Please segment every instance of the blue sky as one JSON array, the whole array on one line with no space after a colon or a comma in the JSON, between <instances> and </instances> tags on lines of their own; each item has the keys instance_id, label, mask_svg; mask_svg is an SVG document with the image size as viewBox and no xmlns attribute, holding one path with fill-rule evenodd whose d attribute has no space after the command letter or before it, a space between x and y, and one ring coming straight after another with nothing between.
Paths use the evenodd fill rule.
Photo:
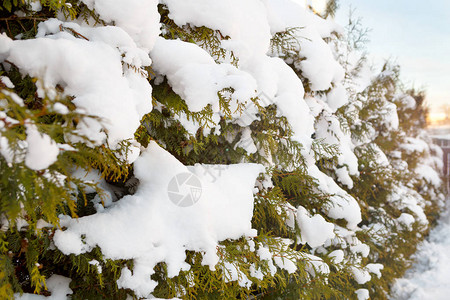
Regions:
<instances>
[{"instance_id":1,"label":"blue sky","mask_svg":"<svg viewBox=\"0 0 450 300\"><path fill-rule=\"evenodd\" d=\"M369 35L370 41L367 47L372 59L377 65L386 59L391 58L401 66L402 79L408 85L426 89L428 103L434 112L439 111L439 107L444 104L450 104L450 0L434 0L430 1L408 0L339 0L340 7L336 18L340 24L344 25L348 19L349 5L355 9L354 15L362 18L363 25L371 29Z\"/></svg>"}]
</instances>

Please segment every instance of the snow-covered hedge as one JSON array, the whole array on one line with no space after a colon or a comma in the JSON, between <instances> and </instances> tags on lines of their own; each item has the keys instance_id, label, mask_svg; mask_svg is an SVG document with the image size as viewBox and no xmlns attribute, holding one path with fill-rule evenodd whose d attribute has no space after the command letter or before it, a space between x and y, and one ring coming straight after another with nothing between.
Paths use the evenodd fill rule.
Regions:
<instances>
[{"instance_id":1,"label":"snow-covered hedge","mask_svg":"<svg viewBox=\"0 0 450 300\"><path fill-rule=\"evenodd\" d=\"M292 0L145 0L17 1L3 0L0 42L0 163L1 167L0 226L0 297L27 297L32 292L57 299L72 294L73 299L125 299L129 296L140 298L231 299L242 297L297 299L387 297L390 283L407 268L408 259L442 207L439 149L432 145L424 130L423 94L413 91L402 91L398 86L398 69L387 64L379 74L372 74L354 39L360 28L338 26L330 16L335 1L331 1L324 17Z\"/></svg>"}]
</instances>

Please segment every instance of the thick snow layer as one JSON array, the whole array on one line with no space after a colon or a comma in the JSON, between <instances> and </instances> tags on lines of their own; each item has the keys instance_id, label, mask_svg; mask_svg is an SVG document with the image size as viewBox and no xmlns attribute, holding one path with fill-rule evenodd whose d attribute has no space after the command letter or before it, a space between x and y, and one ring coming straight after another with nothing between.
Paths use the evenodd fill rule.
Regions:
<instances>
[{"instance_id":1,"label":"thick snow layer","mask_svg":"<svg viewBox=\"0 0 450 300\"><path fill-rule=\"evenodd\" d=\"M429 237L419 246L414 258L416 262L412 269L408 270L404 278L398 279L392 289L391 299L402 300L448 300L450 293L450 215L448 211L441 218L437 227L432 230Z\"/></svg>"},{"instance_id":2,"label":"thick snow layer","mask_svg":"<svg viewBox=\"0 0 450 300\"><path fill-rule=\"evenodd\" d=\"M319 247L325 243L327 239L331 239L335 237L334 230L334 224L327 222L322 216L317 214L310 217L305 208L300 205L297 210L297 220L300 230L300 243L307 243L313 248Z\"/></svg>"},{"instance_id":3,"label":"thick snow layer","mask_svg":"<svg viewBox=\"0 0 450 300\"><path fill-rule=\"evenodd\" d=\"M264 55L268 49L271 37L270 30L267 20L265 7L261 1L255 0L239 1L241 0L230 0L225 2L220 0L162 0L161 2L166 4L170 11L169 17L173 19L176 24L180 26L188 23L199 27L204 26L216 30L220 30L222 35L231 37L230 41L223 41L221 46L231 51L240 59L240 62L244 64L258 56Z\"/></svg>"},{"instance_id":4,"label":"thick snow layer","mask_svg":"<svg viewBox=\"0 0 450 300\"><path fill-rule=\"evenodd\" d=\"M234 119L240 118L241 114L238 103L250 103L252 98L256 96L256 91L257 87L255 79L247 73L239 70L234 66L227 63L217 64L211 56L204 50L198 46L192 43L183 42L178 40L167 40L163 38L159 38L155 46L151 52L153 63L152 68L161 75L167 76L168 81L174 91L185 100L190 111L197 112L203 109L209 104L214 114L212 119L217 127L222 115L219 100L218 92L226 88L232 88L233 92L230 96L232 100L230 103L230 110ZM199 126L192 128L189 132L194 136ZM253 118L244 125L248 125L257 118ZM182 124L187 123L180 119Z\"/></svg>"},{"instance_id":5,"label":"thick snow layer","mask_svg":"<svg viewBox=\"0 0 450 300\"><path fill-rule=\"evenodd\" d=\"M82 254L97 246L101 248L105 258L118 259L134 259L133 273L125 267L118 282L120 287L133 289L140 297L148 296L154 289L156 282L151 281L150 277L156 264L163 261L167 263L169 277L176 276L180 270L188 270L189 266L185 261L185 250L201 251L205 253L203 263L213 269L219 259L215 252L218 242L227 239L236 239L243 236L252 237L256 235L256 231L250 227L253 211L253 189L257 175L265 170L262 166L254 164L244 164L224 166L216 165L196 165L192 167L185 167L170 154L152 142L135 162L135 175L141 182L135 195L124 197L114 205L100 213L78 219L62 219L62 225L68 228L64 231L57 231L54 238L55 245L64 253Z\"/></svg>"},{"instance_id":6,"label":"thick snow layer","mask_svg":"<svg viewBox=\"0 0 450 300\"><path fill-rule=\"evenodd\" d=\"M268 19L272 33L281 32L291 28L299 28L295 32L296 37L299 42L297 46L300 56L304 58L297 67L301 70L303 75L310 80L312 91L325 90L331 88L333 82L339 83L344 77L344 69L337 63L330 48L322 38L330 36L330 27L326 21L308 11L293 1L289 0L267 0ZM337 107L343 103L333 102L333 107Z\"/></svg>"},{"instance_id":7,"label":"thick snow layer","mask_svg":"<svg viewBox=\"0 0 450 300\"><path fill-rule=\"evenodd\" d=\"M13 42L7 35L6 33L1 33L0 36L0 61L2 61L7 58L11 45Z\"/></svg>"},{"instance_id":8,"label":"thick snow layer","mask_svg":"<svg viewBox=\"0 0 450 300\"><path fill-rule=\"evenodd\" d=\"M329 106L332 110L334 112L339 108L344 105L348 102L348 97L347 92L345 88L341 83L334 88L327 94L327 102Z\"/></svg>"},{"instance_id":9,"label":"thick snow layer","mask_svg":"<svg viewBox=\"0 0 450 300\"><path fill-rule=\"evenodd\" d=\"M18 66L23 73L38 78L38 96L55 98L57 84L77 107L77 111L96 117L86 119L77 125L76 133L87 136L94 145L107 144L114 149L122 140L131 140L133 148L125 159L134 165L134 174L140 181L136 194L119 198L97 171L74 170L72 176L96 183L105 192L105 198L96 197L92 200L98 213L77 219L61 216L61 230L57 230L54 237L55 246L65 254L83 254L98 246L102 251L104 258L133 260L133 269L124 268L117 283L120 288L130 288L139 297L150 297L158 282L151 279L156 263L165 262L169 278L189 269L185 250L203 253L203 264L213 269L219 264L218 243L226 239L253 238L257 233L251 226L255 180L265 168L255 164L185 166L153 141L143 152L133 138L143 116L152 110L151 88L145 68L150 66L156 73L155 84L166 79L172 90L182 98L191 112L198 112L210 105L213 113L211 128L204 128L203 133L220 133L221 110L218 93L229 87L225 95L230 98L231 122L241 127L226 137L230 143L240 134L240 140L235 146L267 157L269 166L276 167L261 145L253 141L252 123L261 117L252 101L257 97L262 107L277 106L277 116L287 118L293 133L291 140L301 143L306 172L317 181L317 192L331 196L321 213L332 219L345 219L346 229L329 222L319 214L307 212L304 207L282 206L289 214L288 225L294 229L296 221L301 233L300 242L307 243L316 253L327 254L326 246L334 249L328 256L337 264L348 264L347 255L361 259L369 256L369 247L354 236L361 221L361 210L356 199L339 186L337 181L352 190L354 178L359 175L355 146L371 147L376 158L372 165L392 168L390 157L401 161L402 153L385 153L373 143L378 132L367 123L370 133L365 141L351 140L351 133L343 129L348 125L334 113L349 102L353 91L361 89L345 81L343 68L336 59L339 54L327 40L333 39L333 32L342 30L330 19L324 20L299 5L299 0L81 0L107 23L93 27L80 20L65 22L55 19L40 23L36 39L14 41L0 34L0 61L6 59ZM212 56L203 45L160 37L160 17L157 4L166 5L171 19L178 25L205 26L217 31L216 35L224 37L219 45L229 53L223 58ZM25 165L36 170L45 169L55 161L60 149L65 149L30 125L27 129L27 140L23 143ZM398 186L395 192L387 198L403 212L395 222L409 228L416 221L426 224L424 197L405 186ZM248 244L268 266L268 271L250 266L250 275L261 280L267 272L274 276L278 268L293 274L297 268L295 259L284 258L267 245ZM318 141L337 146L337 164L331 176L319 171L312 149L313 136ZM385 101L385 106L378 112L387 130L382 135L399 128L396 103L413 109L412 97L397 97L393 102ZM240 286L250 288L252 283L233 261L221 261L226 281L237 281ZM292 58L270 48L272 36L286 31L292 32ZM306 269L313 277L317 272L328 274L330 267L319 257L301 252L296 259L306 260ZM356 282L363 284L371 279L370 273L380 277L383 265L370 263L364 268L351 267ZM436 185L440 184L438 174L431 169L439 163L431 157L414 171L425 180ZM419 138L406 138L402 148L406 153L427 152L430 148L425 141ZM202 124L197 124L184 113L174 116L191 135L195 135ZM14 156L5 137L0 136L0 152L10 164ZM64 287L59 289L62 298L71 293L67 280L54 280ZM359 288L356 292L358 299L368 299L368 290ZM53 107L53 111L63 114L68 113L68 108L60 104ZM362 103L357 100L345 112L354 114ZM100 274L102 262L93 259L90 263ZM371 223L366 227L387 230L385 225ZM1 82L9 88L14 88L8 78L0 77ZM267 189L273 187L269 179L259 185ZM282 248L287 248L292 241L280 239ZM23 100L11 94L12 99L22 106ZM355 65L360 57L348 55ZM245 104L244 112L238 111L238 103ZM298 167L298 162L292 162L286 169ZM230 64L230 50L237 59ZM155 100L158 110L163 105ZM407 163L398 165L407 170ZM26 221L17 222L20 228ZM363 123L354 120L357 127ZM77 141L76 136L66 138Z\"/></svg>"},{"instance_id":10,"label":"thick snow layer","mask_svg":"<svg viewBox=\"0 0 450 300\"><path fill-rule=\"evenodd\" d=\"M308 170L309 174L317 179L320 187L322 191L332 194L331 198L331 202L330 206L325 209L326 214L330 217L334 219L345 219L347 222L347 228L351 229L355 229L362 219L361 214L361 210L356 200L336 184L336 182L330 177L321 172L315 165L311 165Z\"/></svg>"},{"instance_id":11,"label":"thick snow layer","mask_svg":"<svg viewBox=\"0 0 450 300\"><path fill-rule=\"evenodd\" d=\"M271 34L276 32L271 29L271 17L267 15L272 9L272 4L266 7L259 1L253 0L244 2L236 0L226 3L216 0L212 1L208 0L163 0L170 11L169 15L178 25L191 24L197 26L205 26L220 31L223 36L228 35L231 39L222 41L222 47L233 52L239 60L239 66L240 70L248 73L256 80L257 88L263 106L276 104L281 115L287 118L294 131L293 140L300 142L307 147L311 144L310 137L313 132L313 119L309 113L308 107L303 100L304 92L302 83L293 70L284 63L281 59L268 57L266 53L269 47ZM330 48L317 33L318 50L325 47L331 56ZM211 73L212 69L221 70L232 69L226 66L214 67L212 65L200 74ZM284 2L273 4L279 9L288 11L289 7L283 7ZM180 76L184 74L183 79L194 71L180 71ZM241 118L242 122L247 125L255 119L246 120ZM196 81L207 80L207 78L193 78L189 81ZM179 56L181 48L178 51L174 49ZM255 114L250 110L249 115ZM252 86L247 87L250 91ZM308 20L313 17L309 16Z\"/></svg>"},{"instance_id":12,"label":"thick snow layer","mask_svg":"<svg viewBox=\"0 0 450 300\"><path fill-rule=\"evenodd\" d=\"M292 139L302 143L305 147L309 148L311 141L311 135L314 131L314 120L309 112L309 108L304 99L304 89L301 81L293 70L278 58L265 57L247 71L252 74L257 81L261 100L264 107L272 104L276 104L280 116L285 116L293 130L293 135Z\"/></svg>"},{"instance_id":13,"label":"thick snow layer","mask_svg":"<svg viewBox=\"0 0 450 300\"><path fill-rule=\"evenodd\" d=\"M121 29L117 27L98 27L94 28L82 27L73 23L65 23L52 19L41 24L39 34L41 38L12 41L6 55L8 60L13 63L30 76L41 78L45 88L37 91L41 97L59 83L64 89L66 94L74 97L73 102L79 109L83 109L86 114L101 117L100 123L93 119L86 119L77 126L77 133L88 136L96 144L102 144L108 138L109 144L113 147L120 141L133 138L134 133L139 126L142 116L152 110L151 94L151 87L145 77L131 69L123 67L123 60L128 59L136 68L149 65L151 61L146 53L137 47L131 38ZM73 29L89 39L77 38L70 33L58 31L61 26Z\"/></svg>"},{"instance_id":14,"label":"thick snow layer","mask_svg":"<svg viewBox=\"0 0 450 300\"><path fill-rule=\"evenodd\" d=\"M250 98L255 97L256 83L254 79L248 74L239 70L235 66L226 63L216 64L212 57L204 50L195 44L184 42L177 40L166 40L160 37L151 53L153 61L152 68L161 74L166 75L173 90L185 100L190 110L194 112L200 111L208 104L212 105L215 112L219 112L219 107L218 103L219 99L217 93L223 89L229 87L234 88L233 99L235 101L239 100L243 102L250 101ZM238 107L230 107L231 111L235 111Z\"/></svg>"},{"instance_id":15,"label":"thick snow layer","mask_svg":"<svg viewBox=\"0 0 450 300\"><path fill-rule=\"evenodd\" d=\"M157 9L158 1L156 0L82 0L90 9L94 9L105 22L114 22L114 25L123 29L131 36L138 46L143 48L148 51L152 49L156 38L160 32L160 26L159 21L160 17Z\"/></svg>"}]
</instances>

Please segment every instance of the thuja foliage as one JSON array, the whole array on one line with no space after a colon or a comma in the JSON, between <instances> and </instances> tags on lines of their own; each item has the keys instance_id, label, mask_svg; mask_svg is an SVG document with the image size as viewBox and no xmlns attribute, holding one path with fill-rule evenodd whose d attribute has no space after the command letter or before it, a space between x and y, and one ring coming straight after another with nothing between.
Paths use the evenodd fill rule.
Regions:
<instances>
[{"instance_id":1,"label":"thuja foliage","mask_svg":"<svg viewBox=\"0 0 450 300\"><path fill-rule=\"evenodd\" d=\"M1 197L0 210L2 215L1 248L2 274L2 297L11 297L13 292L25 291L45 294L45 278L56 272L61 274L60 266L70 264L57 264L58 260L53 250L49 250L54 228L59 227L59 214L67 214L77 218L88 214L89 196L85 191L90 190L103 195L96 185L72 175L75 167L89 170L96 169L103 173L104 177L114 182L127 175L129 166L120 158L120 153L124 153L129 144L125 143L118 149L113 151L106 146L92 147L88 138L74 132L74 125L94 117L76 111L69 97L63 96L61 91L56 90L56 95L40 97L36 95L36 85L40 82L30 77L22 78L17 69L5 62L2 73L10 78L15 87L10 89L4 85L0 86L1 108L1 119L5 125L2 129L2 151L8 155L0 157L1 172L0 177L0 193ZM61 150L56 162L44 170L35 170L28 167L24 158L27 150L24 145L29 128L36 128L40 134L46 134L58 143ZM61 107L65 108L63 113Z\"/></svg>"},{"instance_id":2,"label":"thuja foliage","mask_svg":"<svg viewBox=\"0 0 450 300\"><path fill-rule=\"evenodd\" d=\"M423 150L411 153L403 146L409 138L424 137L426 110L424 103L424 93L413 90L403 91L399 78L399 67L386 62L380 73L364 91L354 94L354 103L360 106L358 118L346 117L352 129L353 139L360 141L355 151L359 159L360 177L354 180L355 186L348 191L360 201L363 214L362 230L359 234L359 238L371 247L370 257L371 261L383 264L382 277L371 280L366 286L376 299L388 299L390 287L396 278L400 278L411 265L410 258L419 242L425 237L429 229L428 224L434 224L443 204L436 200L443 191L433 187L431 183L419 178L414 170L422 160L435 153ZM422 197L426 220L405 226L395 221L404 213L414 213L396 196L399 190L406 190L411 195ZM399 120L392 119L392 110L397 110ZM340 111L343 118L348 107L343 107ZM386 153L386 160L380 158L380 152ZM399 197L409 197L405 193ZM397 126L391 124L398 122Z\"/></svg>"},{"instance_id":3,"label":"thuja foliage","mask_svg":"<svg viewBox=\"0 0 450 300\"><path fill-rule=\"evenodd\" d=\"M365 91L353 94L353 102L336 112L342 126L361 142L376 132L377 136L356 148L361 175L354 178L354 188L343 187L358 200L363 212L363 225L382 224L383 231L369 226L358 233L358 239L371 247L370 257L347 253L352 258L338 266L327 251L316 251L314 255L324 260L318 263L312 258L310 246L300 242L301 232L297 223L292 220L293 211L300 205L309 212L322 215L328 221L345 228L345 220L332 220L323 213L332 205L332 195L322 192L316 179L309 175L304 155L304 145L291 140L293 133L285 117L281 116L276 105L264 103L263 95L250 99L258 109L258 119L252 123L250 140L242 141L244 129L232 121L232 115L242 113L246 103L232 103L234 90L226 88L218 92L221 118L217 128L212 118L213 112L209 105L197 112L190 111L184 99L174 92L167 79L149 72L148 79L153 88L153 111L145 116L135 134L135 140L145 147L152 141L156 141L185 165L199 163L224 165L245 162L266 164L270 159L275 166L258 179L258 191L255 196L252 226L259 233L254 239L223 240L217 249L219 262L213 271L202 264L203 254L188 250L186 260L191 269L169 278L166 263L158 263L151 279L159 283L152 295L163 298L180 297L184 299L346 299L355 297L355 290L361 288L352 275L352 268L369 262L379 262L384 265L383 276L365 284L375 298L386 298L390 283L404 272L409 263L407 259L426 232L426 226L417 222L410 228L399 227L393 220L409 209L388 200L392 192L402 184L413 190L423 189L427 215L432 220L440 210L433 200L433 186L412 176L377 162L378 148L396 158L401 142L424 126L423 93L409 92L417 105L413 107L402 107L403 101L397 97L398 71L387 67ZM53 246L53 235L60 226L60 216L82 217L95 213L94 205L102 202L102 190L91 182L74 175L76 169L97 171L117 192L116 199L131 193L133 169L124 158L130 144L126 140L113 150L107 145L98 146L75 130L77 124L97 118L79 112L61 85L38 96L37 89L45 85L40 78L23 77L15 65L7 61L1 63L0 75L10 78L14 88L0 82L0 119L5 125L1 132L3 146L7 142L10 156L0 155L0 225L0 298L12 298L14 293L24 292L49 295L45 280L55 273L71 278L72 299L118 299L137 298L133 291L119 288L116 283L124 266L133 269L133 260L106 260L99 247L80 255L65 255ZM34 38L40 22L62 13L68 18L80 18L92 24L106 24L96 13L77 1L40 1L44 9L35 13L28 4L19 0L4 0L0 19L10 37ZM233 52L221 47L221 42L230 38L217 30L188 24L179 26L170 18L168 8L161 4L159 8L164 39L176 39L197 44L211 55L217 63L228 62L238 67L239 61ZM302 28L290 28L272 35L270 54L286 61L301 79L308 94L314 96L324 95L326 91L313 92L298 66L305 58L299 55ZM27 131L31 127L57 141L60 152L56 161L44 170L33 170L25 162ZM320 170L332 177L338 165L339 147L317 137L310 148ZM399 129L391 130L386 122L386 103L394 103L401 112ZM177 119L180 114L200 125L196 134L189 133ZM341 63L346 71L348 83L361 69L344 64L348 56L343 55ZM421 158L400 153L400 157L412 168ZM325 15L334 15L338 1L329 1ZM267 248L278 263L255 254ZM257 145L259 152L247 153L243 141ZM327 119L329 115L324 112L316 116L316 122ZM18 9L24 13L22 18L13 14ZM355 104L358 109L348 112L349 106ZM331 245L330 250L339 249L338 245ZM84 38L73 31L74 38ZM91 261L98 261L101 271ZM339 36L335 35L335 41L342 41ZM295 266L280 268L282 264Z\"/></svg>"}]
</instances>

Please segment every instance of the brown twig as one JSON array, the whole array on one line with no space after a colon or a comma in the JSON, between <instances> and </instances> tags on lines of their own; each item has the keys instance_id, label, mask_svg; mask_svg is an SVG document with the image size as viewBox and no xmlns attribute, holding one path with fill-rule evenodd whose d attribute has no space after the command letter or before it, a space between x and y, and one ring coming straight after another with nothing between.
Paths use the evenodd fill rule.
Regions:
<instances>
[{"instance_id":1,"label":"brown twig","mask_svg":"<svg viewBox=\"0 0 450 300\"><path fill-rule=\"evenodd\" d=\"M6 22L11 21L24 19L24 20L28 19L31 20L35 20L46 21L48 18L32 16L24 16L20 17L15 15L11 15L10 17L6 17L0 18L0 21L4 21Z\"/></svg>"},{"instance_id":2,"label":"brown twig","mask_svg":"<svg viewBox=\"0 0 450 300\"><path fill-rule=\"evenodd\" d=\"M73 29L72 28L64 27L61 23L60 27L59 25L60 31L64 31L64 29L66 29L72 32L73 34L86 40L89 41L89 39L83 35L79 33Z\"/></svg>"}]
</instances>

